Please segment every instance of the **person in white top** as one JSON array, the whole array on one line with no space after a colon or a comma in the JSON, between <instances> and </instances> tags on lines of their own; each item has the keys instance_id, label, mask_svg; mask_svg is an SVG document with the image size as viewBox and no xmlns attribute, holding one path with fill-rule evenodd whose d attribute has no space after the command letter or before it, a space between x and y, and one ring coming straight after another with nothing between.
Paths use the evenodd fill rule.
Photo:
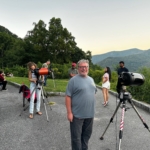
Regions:
<instances>
[{"instance_id":1,"label":"person in white top","mask_svg":"<svg viewBox=\"0 0 150 150\"><path fill-rule=\"evenodd\" d=\"M104 70L105 72L102 78L102 91L104 99L104 101L103 105L106 106L108 103L109 96L109 92L108 92L110 88L111 73L111 71L109 67L106 67Z\"/></svg>"},{"instance_id":2,"label":"person in white top","mask_svg":"<svg viewBox=\"0 0 150 150\"><path fill-rule=\"evenodd\" d=\"M39 79L35 73L34 71L37 67L37 66L34 62L30 62L27 64L28 68L28 78L30 82L30 95L31 93L30 98L29 113L30 113L29 116L30 119L33 119L34 107L34 105L35 93L37 98L36 107L36 114L41 115L42 115L42 112L40 111L41 99L41 85L39 85L38 81ZM45 76L41 75L41 81L45 82L44 81L44 77ZM38 86L38 88L35 87Z\"/></svg>"}]
</instances>

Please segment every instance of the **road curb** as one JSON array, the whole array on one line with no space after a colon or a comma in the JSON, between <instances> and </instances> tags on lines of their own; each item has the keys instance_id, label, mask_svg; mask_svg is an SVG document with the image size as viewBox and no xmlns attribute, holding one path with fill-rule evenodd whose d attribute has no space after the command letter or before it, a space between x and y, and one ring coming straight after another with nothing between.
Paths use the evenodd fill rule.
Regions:
<instances>
[{"instance_id":1,"label":"road curb","mask_svg":"<svg viewBox=\"0 0 150 150\"><path fill-rule=\"evenodd\" d=\"M150 105L143 102L138 101L134 99L132 99L133 102L135 106L136 106L148 112L149 114L150 112ZM109 93L115 96L119 95L118 94L118 93L111 90L109 90ZM101 86L97 86L97 88L102 89L102 87Z\"/></svg>"},{"instance_id":2,"label":"road curb","mask_svg":"<svg viewBox=\"0 0 150 150\"><path fill-rule=\"evenodd\" d=\"M63 92L47 92L47 95L50 96L65 96L65 93ZM17 83L8 81L8 84L15 86L15 87L20 88L21 85Z\"/></svg>"},{"instance_id":3,"label":"road curb","mask_svg":"<svg viewBox=\"0 0 150 150\"><path fill-rule=\"evenodd\" d=\"M150 113L150 105L143 102L138 101L134 99L132 99L133 102L135 106L139 107L140 108L141 108L149 113ZM63 92L47 92L48 96L65 96L65 93ZM18 88L20 88L21 85L17 83L8 81L8 84L12 85ZM109 93L115 96L119 95L116 93L118 92L115 92L111 90L109 90ZM102 87L101 86L97 86L97 88L102 89Z\"/></svg>"}]
</instances>

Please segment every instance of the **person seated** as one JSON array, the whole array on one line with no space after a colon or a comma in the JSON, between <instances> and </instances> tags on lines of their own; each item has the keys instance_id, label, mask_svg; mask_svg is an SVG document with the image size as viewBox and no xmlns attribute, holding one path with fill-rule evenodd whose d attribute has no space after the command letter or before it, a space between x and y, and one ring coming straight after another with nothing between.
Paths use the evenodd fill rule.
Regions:
<instances>
[{"instance_id":1,"label":"person seated","mask_svg":"<svg viewBox=\"0 0 150 150\"><path fill-rule=\"evenodd\" d=\"M13 75L14 74L10 73L10 76L13 77Z\"/></svg>"},{"instance_id":2,"label":"person seated","mask_svg":"<svg viewBox=\"0 0 150 150\"><path fill-rule=\"evenodd\" d=\"M7 81L6 81L4 72L0 70L0 84L2 84L2 91L7 91L6 87L7 83Z\"/></svg>"},{"instance_id":3,"label":"person seated","mask_svg":"<svg viewBox=\"0 0 150 150\"><path fill-rule=\"evenodd\" d=\"M6 76L9 77L13 77L13 74L11 73L7 73Z\"/></svg>"},{"instance_id":4,"label":"person seated","mask_svg":"<svg viewBox=\"0 0 150 150\"><path fill-rule=\"evenodd\" d=\"M9 77L10 77L10 73L6 73L6 76Z\"/></svg>"}]
</instances>

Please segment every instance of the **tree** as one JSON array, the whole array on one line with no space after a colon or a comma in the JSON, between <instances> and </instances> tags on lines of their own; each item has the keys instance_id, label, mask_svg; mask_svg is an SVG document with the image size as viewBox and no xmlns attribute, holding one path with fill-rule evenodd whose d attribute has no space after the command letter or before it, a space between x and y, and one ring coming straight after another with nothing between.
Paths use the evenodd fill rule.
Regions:
<instances>
[{"instance_id":1,"label":"tree","mask_svg":"<svg viewBox=\"0 0 150 150\"><path fill-rule=\"evenodd\" d=\"M92 63L92 56L91 51L87 51L86 54L86 59L88 59L90 64Z\"/></svg>"},{"instance_id":2,"label":"tree","mask_svg":"<svg viewBox=\"0 0 150 150\"><path fill-rule=\"evenodd\" d=\"M19 37L8 30L8 29L0 25L0 32L3 33L4 33L12 37L17 38Z\"/></svg>"},{"instance_id":3,"label":"tree","mask_svg":"<svg viewBox=\"0 0 150 150\"><path fill-rule=\"evenodd\" d=\"M76 47L74 51L71 55L71 60L72 62L76 62L76 63L81 59L86 59L86 55L84 51L81 51L83 50L78 47Z\"/></svg>"},{"instance_id":4,"label":"tree","mask_svg":"<svg viewBox=\"0 0 150 150\"><path fill-rule=\"evenodd\" d=\"M71 58L71 54L73 53L76 46L75 38L68 32L68 30L61 25L61 19L59 18L52 18L49 23L49 39L48 37L49 43L49 50L51 55L53 55L53 60L55 63L55 59L57 63L67 63L69 62Z\"/></svg>"},{"instance_id":5,"label":"tree","mask_svg":"<svg viewBox=\"0 0 150 150\"><path fill-rule=\"evenodd\" d=\"M0 63L2 67L8 66L12 66L17 64L20 65L24 65L28 62L30 61L34 61L35 63L40 62L44 62L49 59L54 63L63 64L71 62L77 62L81 59L88 59L91 64L91 52L89 51L85 52L76 45L75 39L72 35L67 29L62 26L60 18L54 18L54 17L50 20L48 29L46 29L46 24L41 20L38 21L38 23L33 23L34 27L32 30L28 31L26 37L23 39L19 38L14 34L5 28L0 26L0 42L1 40L0 47Z\"/></svg>"},{"instance_id":6,"label":"tree","mask_svg":"<svg viewBox=\"0 0 150 150\"><path fill-rule=\"evenodd\" d=\"M40 20L37 24L35 23L33 23L34 27L33 30L29 31L28 32L28 33L25 38L25 40L33 49L32 48L32 52L35 56L34 55L34 60L35 58L37 59L34 61L39 61L44 62L49 58L48 47L48 43L47 39L48 37L48 33L46 29L46 23L45 25L44 21Z\"/></svg>"},{"instance_id":7,"label":"tree","mask_svg":"<svg viewBox=\"0 0 150 150\"><path fill-rule=\"evenodd\" d=\"M15 65L23 65L24 63L24 58L26 53L24 47L24 41L19 39L16 39L13 44L13 47L10 49L6 51L6 56L8 57L5 57L5 62L6 60L7 67L13 67Z\"/></svg>"},{"instance_id":8,"label":"tree","mask_svg":"<svg viewBox=\"0 0 150 150\"><path fill-rule=\"evenodd\" d=\"M1 68L5 67L7 63L7 58L8 54L7 56L7 51L12 49L13 47L13 45L15 41L15 39L9 35L5 33L0 32L0 42L1 40L0 47L0 60Z\"/></svg>"}]
</instances>

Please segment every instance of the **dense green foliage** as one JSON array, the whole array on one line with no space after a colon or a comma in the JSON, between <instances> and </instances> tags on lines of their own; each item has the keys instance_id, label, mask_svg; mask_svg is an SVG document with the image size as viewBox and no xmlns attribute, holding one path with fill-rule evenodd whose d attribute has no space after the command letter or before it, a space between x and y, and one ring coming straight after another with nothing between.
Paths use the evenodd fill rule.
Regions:
<instances>
[{"instance_id":1,"label":"dense green foliage","mask_svg":"<svg viewBox=\"0 0 150 150\"><path fill-rule=\"evenodd\" d=\"M4 68L7 67L11 68L17 65L22 66L26 66L26 64L30 61L36 62L40 62L44 63L46 60L50 59L52 63L63 64L68 64L71 62L76 62L82 58L87 59L91 62L91 59L92 55L90 51L85 52L77 46L77 43L75 42L75 38L67 29L62 26L60 18L51 18L49 24L48 29L46 28L46 24L41 20L40 19L38 23L33 23L34 27L32 30L27 32L27 34L24 39L19 38L14 34L12 33L7 29L1 26L0 27L0 68Z\"/></svg>"},{"instance_id":2,"label":"dense green foliage","mask_svg":"<svg viewBox=\"0 0 150 150\"><path fill-rule=\"evenodd\" d=\"M128 89L132 94L133 97L138 100L143 101L144 101L150 104L150 96L149 92L150 86L150 68L145 68L145 67L141 69L140 68L139 72L144 75L145 79L145 81L143 85L139 86L134 86L133 88L133 86L128 88Z\"/></svg>"},{"instance_id":3,"label":"dense green foliage","mask_svg":"<svg viewBox=\"0 0 150 150\"><path fill-rule=\"evenodd\" d=\"M55 64L53 63L51 64L54 76L57 79L68 79L69 77L68 70L71 66L71 64L63 64L65 65L59 64ZM14 76L21 77L27 77L28 75L28 71L27 67L16 65L10 68L6 67L7 68L3 69L6 75L8 73L13 73ZM103 72L101 68L99 66L91 64L90 67L91 68L89 74L93 77L94 77L96 83L98 83L102 80L101 79ZM41 68L42 67L42 63L40 62L37 63L38 68ZM50 73L49 78L52 78L52 76Z\"/></svg>"},{"instance_id":4,"label":"dense green foliage","mask_svg":"<svg viewBox=\"0 0 150 150\"><path fill-rule=\"evenodd\" d=\"M49 76L48 80L49 86L47 87L46 88L47 91L57 91L64 92L65 89L69 78L68 79L68 75L67 70L69 66L55 64L53 69L54 71L55 78L53 79L51 75ZM127 86L127 91L128 91L132 94L133 98L139 100L139 101L143 101L147 103L150 103L150 97L149 93L150 85L150 69L148 68L142 68L142 69L138 71L145 76L145 82L143 85L139 86ZM26 75L25 77L13 77L15 78L7 77L8 82L9 81L14 81L20 84L24 83L28 85L29 87L29 82L27 77L27 69L22 67L16 66L16 71L18 68L18 73L20 69L21 72L23 72L18 74ZM101 86L102 84L101 79L104 73L102 69L101 68L97 68L97 66L93 66L98 69L96 70L90 69L89 74L89 75L93 77L97 85ZM112 72L111 86L111 90L116 91L117 78L117 74L116 72ZM57 87L56 89L52 86L54 86L54 80ZM9 72L11 71L7 68L8 69L4 71L9 71ZM41 65L39 62L38 65ZM61 82L61 86L60 84Z\"/></svg>"},{"instance_id":5,"label":"dense green foliage","mask_svg":"<svg viewBox=\"0 0 150 150\"><path fill-rule=\"evenodd\" d=\"M131 86L133 87L128 86L127 89L132 95L133 97L134 98L141 101L146 101L144 102L150 103L150 97L149 93L150 85L150 69L148 68L141 68L143 69L139 70L139 73L143 74L145 77L145 82L143 85L139 86ZM53 64L54 81L55 80L65 79L66 81L69 79L68 76L68 70L70 67L70 65L68 64L63 65L57 64ZM95 83L101 86L102 84L101 80L104 73L104 71L100 67L95 65L91 65L90 67L89 74L94 79ZM14 77L15 76L25 77L27 80L27 75L28 73L27 68L15 65L14 68L8 69L10 68L5 68L5 73L10 72L14 73ZM112 73L111 86L111 90L116 91L116 86L118 77L116 72L114 70ZM50 74L49 79L52 82L53 79L51 75ZM39 69L42 64L39 61L38 63ZM21 82L24 82L22 79ZM9 80L12 78L8 78Z\"/></svg>"},{"instance_id":6,"label":"dense green foliage","mask_svg":"<svg viewBox=\"0 0 150 150\"><path fill-rule=\"evenodd\" d=\"M51 79L48 79L47 81L47 85L49 86L44 86L44 90L50 92L65 92L68 81L68 78L67 80L65 79L53 79L55 80ZM23 77L7 77L7 81L13 82L17 83L21 85L24 84L28 86L29 88L30 83L28 79L29 78Z\"/></svg>"}]
</instances>

